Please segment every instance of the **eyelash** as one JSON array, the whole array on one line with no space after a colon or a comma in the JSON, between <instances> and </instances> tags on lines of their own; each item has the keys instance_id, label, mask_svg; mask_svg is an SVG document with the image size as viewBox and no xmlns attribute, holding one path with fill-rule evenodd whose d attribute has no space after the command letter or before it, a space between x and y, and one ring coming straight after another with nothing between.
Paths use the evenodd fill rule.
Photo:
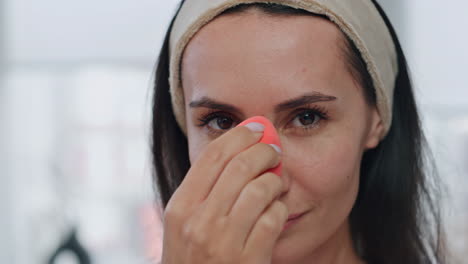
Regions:
<instances>
[{"instance_id":1,"label":"eyelash","mask_svg":"<svg viewBox=\"0 0 468 264\"><path fill-rule=\"evenodd\" d=\"M323 121L329 119L328 113L323 107L315 106L307 106L309 107L300 108L294 111L293 118L290 122L291 122L298 117L302 115L310 113L314 115L319 120L315 121L314 119L314 124L303 126L299 129L304 132L308 131L315 128ZM207 126L214 119L221 118L230 118L235 124L237 118L228 113L221 111L213 110L209 110L211 111L202 117L203 118L198 119L200 123L196 125L199 127L207 127L209 133L214 135L221 134L229 129L223 130L217 130Z\"/></svg>"},{"instance_id":2,"label":"eyelash","mask_svg":"<svg viewBox=\"0 0 468 264\"><path fill-rule=\"evenodd\" d=\"M314 115L314 116L319 119L315 120L314 118L314 123L310 125L302 126L299 129L302 131L306 131L317 128L317 127L321 122L329 120L329 116L328 112L324 107L316 106L308 106L310 107L306 107L298 109L293 113L293 117L292 121L296 118L304 114L310 113Z\"/></svg>"},{"instance_id":3,"label":"eyelash","mask_svg":"<svg viewBox=\"0 0 468 264\"><path fill-rule=\"evenodd\" d=\"M209 133L214 134L220 134L224 132L217 130L207 126L209 123L217 118L227 117L233 120L233 123L240 123L236 117L228 113L222 111L212 110L206 114L202 117L198 119L199 123L196 125L199 127L207 127Z\"/></svg>"}]
</instances>

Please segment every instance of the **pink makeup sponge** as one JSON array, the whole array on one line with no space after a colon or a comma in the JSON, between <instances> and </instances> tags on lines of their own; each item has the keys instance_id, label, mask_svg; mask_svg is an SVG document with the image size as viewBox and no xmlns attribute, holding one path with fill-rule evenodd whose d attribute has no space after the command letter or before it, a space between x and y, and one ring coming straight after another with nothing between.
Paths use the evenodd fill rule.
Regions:
<instances>
[{"instance_id":1,"label":"pink makeup sponge","mask_svg":"<svg viewBox=\"0 0 468 264\"><path fill-rule=\"evenodd\" d=\"M264 133L261 139L260 138L260 142L268 144L274 144L281 148L281 145L278 134L275 128L271 122L266 118L262 116L255 116L250 118L249 118L240 123L238 126L242 126L245 125L249 123L255 122L263 124L265 127ZM279 176L281 176L282 167L282 163L280 162L276 167L269 169L264 172L272 172L278 175Z\"/></svg>"}]
</instances>

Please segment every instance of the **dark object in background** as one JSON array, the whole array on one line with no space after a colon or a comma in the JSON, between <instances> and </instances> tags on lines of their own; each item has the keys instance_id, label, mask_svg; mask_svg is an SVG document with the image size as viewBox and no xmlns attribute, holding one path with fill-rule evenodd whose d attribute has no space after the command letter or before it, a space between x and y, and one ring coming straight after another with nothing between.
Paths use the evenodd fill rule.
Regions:
<instances>
[{"instance_id":1,"label":"dark object in background","mask_svg":"<svg viewBox=\"0 0 468 264\"><path fill-rule=\"evenodd\" d=\"M78 259L78 263L83 264L91 264L91 261L89 255L86 250L80 243L77 238L77 230L76 228L72 228L69 234L59 247L58 247L52 255L47 262L49 264L55 264L55 262L59 255L65 252L69 252L74 254L77 258Z\"/></svg>"}]
</instances>

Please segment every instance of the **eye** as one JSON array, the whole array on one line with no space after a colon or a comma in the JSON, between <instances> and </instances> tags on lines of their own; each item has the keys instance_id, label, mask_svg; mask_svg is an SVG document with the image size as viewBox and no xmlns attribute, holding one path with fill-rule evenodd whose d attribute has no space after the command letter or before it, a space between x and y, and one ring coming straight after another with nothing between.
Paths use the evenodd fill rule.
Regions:
<instances>
[{"instance_id":1,"label":"eye","mask_svg":"<svg viewBox=\"0 0 468 264\"><path fill-rule=\"evenodd\" d=\"M306 113L300 114L293 120L293 124L299 126L308 126L313 124L320 118L314 113L308 112L304 112Z\"/></svg>"},{"instance_id":2,"label":"eye","mask_svg":"<svg viewBox=\"0 0 468 264\"><path fill-rule=\"evenodd\" d=\"M320 121L325 120L328 118L326 112L322 110L315 108L313 109L301 109L291 122L291 125L296 128L301 128L306 130L309 129L316 127L320 122Z\"/></svg>"},{"instance_id":3,"label":"eye","mask_svg":"<svg viewBox=\"0 0 468 264\"><path fill-rule=\"evenodd\" d=\"M215 117L209 121L207 125L217 130L225 130L229 129L233 127L233 121L231 118L223 116L218 116L220 117Z\"/></svg>"},{"instance_id":4,"label":"eye","mask_svg":"<svg viewBox=\"0 0 468 264\"><path fill-rule=\"evenodd\" d=\"M200 123L196 126L200 127L204 127L206 126L210 133L215 134L220 134L236 126L235 118L231 117L231 115L223 113L224 112L215 112L213 113L207 114L207 115L199 119Z\"/></svg>"}]
</instances>

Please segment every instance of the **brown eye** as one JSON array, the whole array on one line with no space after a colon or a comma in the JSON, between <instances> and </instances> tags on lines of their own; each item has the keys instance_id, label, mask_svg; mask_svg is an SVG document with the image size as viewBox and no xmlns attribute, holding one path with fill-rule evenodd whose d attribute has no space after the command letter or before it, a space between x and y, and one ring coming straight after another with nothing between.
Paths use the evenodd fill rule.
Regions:
<instances>
[{"instance_id":1,"label":"brown eye","mask_svg":"<svg viewBox=\"0 0 468 264\"><path fill-rule=\"evenodd\" d=\"M299 121L301 124L302 125L306 126L314 124L316 122L317 118L316 114L315 114L311 112L308 112L298 116Z\"/></svg>"},{"instance_id":2,"label":"brown eye","mask_svg":"<svg viewBox=\"0 0 468 264\"><path fill-rule=\"evenodd\" d=\"M292 123L293 127L307 129L313 128L317 126L322 120L326 120L327 119L327 115L323 112L318 110L319 109L308 109L304 110L301 110L295 117L292 121Z\"/></svg>"},{"instance_id":3,"label":"brown eye","mask_svg":"<svg viewBox=\"0 0 468 264\"><path fill-rule=\"evenodd\" d=\"M231 118L227 117L218 117L214 119L211 121L215 121L217 126L222 130L226 130L232 128L233 124L233 122Z\"/></svg>"}]
</instances>

